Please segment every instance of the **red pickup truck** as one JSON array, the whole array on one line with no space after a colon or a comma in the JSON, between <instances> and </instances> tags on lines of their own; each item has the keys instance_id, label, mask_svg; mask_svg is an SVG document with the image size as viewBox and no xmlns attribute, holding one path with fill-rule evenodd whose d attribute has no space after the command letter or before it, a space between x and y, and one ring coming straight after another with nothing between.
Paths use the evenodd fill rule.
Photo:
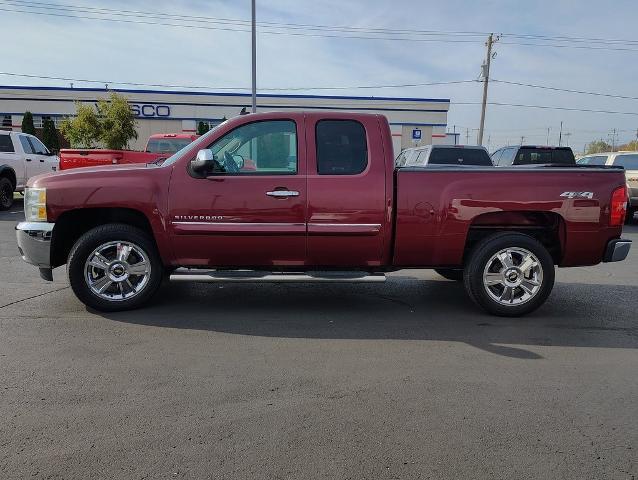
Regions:
<instances>
[{"instance_id":1,"label":"red pickup truck","mask_svg":"<svg viewBox=\"0 0 638 480\"><path fill-rule=\"evenodd\" d=\"M166 133L168 134L154 134L150 136L144 151L97 149L61 149L60 154L60 171L75 168L119 164L144 163L153 162L160 158L165 158L175 153L199 137L198 135L188 134Z\"/></svg>"},{"instance_id":2,"label":"red pickup truck","mask_svg":"<svg viewBox=\"0 0 638 480\"><path fill-rule=\"evenodd\" d=\"M80 169L34 177L29 181L25 201L26 221L17 226L17 242L24 260L39 267L42 278L52 280L52 269L66 263L70 284L77 297L88 306L108 312L139 307L153 296L166 274L173 281L228 282L291 282L295 281L344 282L384 281L384 272L410 268L434 268L445 276L463 281L470 298L490 313L511 316L526 314L543 304L553 287L555 265L566 267L624 260L632 243L621 238L627 198L624 170L611 167L527 167L503 168L448 165L395 168L391 136L387 120L382 115L323 112L277 113L244 115L225 122L167 160L153 164Z\"/></svg>"}]
</instances>

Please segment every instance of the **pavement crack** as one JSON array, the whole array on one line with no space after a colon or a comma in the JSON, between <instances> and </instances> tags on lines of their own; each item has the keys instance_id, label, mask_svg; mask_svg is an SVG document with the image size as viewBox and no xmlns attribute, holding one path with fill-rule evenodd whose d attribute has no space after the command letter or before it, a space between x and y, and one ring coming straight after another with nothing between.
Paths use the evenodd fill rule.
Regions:
<instances>
[{"instance_id":1,"label":"pavement crack","mask_svg":"<svg viewBox=\"0 0 638 480\"><path fill-rule=\"evenodd\" d=\"M2 305L0 305L0 309L19 303L32 299L46 295L64 290L70 288L70 286L66 286L61 288L49 291L18 300Z\"/></svg>"}]
</instances>

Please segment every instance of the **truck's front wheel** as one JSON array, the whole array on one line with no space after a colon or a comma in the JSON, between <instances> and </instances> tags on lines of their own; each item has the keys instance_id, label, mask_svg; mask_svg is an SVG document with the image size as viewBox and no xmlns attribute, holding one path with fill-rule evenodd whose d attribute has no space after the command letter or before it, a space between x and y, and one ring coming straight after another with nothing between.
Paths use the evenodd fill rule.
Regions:
<instances>
[{"instance_id":1,"label":"truck's front wheel","mask_svg":"<svg viewBox=\"0 0 638 480\"><path fill-rule=\"evenodd\" d=\"M469 296L479 305L490 313L501 316L520 316L533 311L543 304L552 290L554 282L554 265L552 257L544 246L530 236L512 233L500 233L484 239L473 249L464 272L464 283Z\"/></svg>"},{"instance_id":2,"label":"truck's front wheel","mask_svg":"<svg viewBox=\"0 0 638 480\"><path fill-rule=\"evenodd\" d=\"M77 297L86 305L99 311L119 311L133 309L141 306L149 300L160 286L163 275L163 266L153 241L144 231L126 224L107 224L93 229L81 236L72 248L68 261L68 275L71 286Z\"/></svg>"},{"instance_id":3,"label":"truck's front wheel","mask_svg":"<svg viewBox=\"0 0 638 480\"><path fill-rule=\"evenodd\" d=\"M13 185L10 179L6 177L0 177L0 210L6 210L10 208L13 204Z\"/></svg>"}]
</instances>

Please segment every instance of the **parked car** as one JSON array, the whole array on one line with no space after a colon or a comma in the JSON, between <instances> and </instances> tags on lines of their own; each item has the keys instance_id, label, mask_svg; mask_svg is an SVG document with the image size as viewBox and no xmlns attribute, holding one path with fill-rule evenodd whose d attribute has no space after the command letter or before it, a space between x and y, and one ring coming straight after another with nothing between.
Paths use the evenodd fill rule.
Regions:
<instances>
[{"instance_id":1,"label":"parked car","mask_svg":"<svg viewBox=\"0 0 638 480\"><path fill-rule=\"evenodd\" d=\"M634 151L621 151L619 152L612 152L600 153L584 156L578 160L578 165L615 166L624 167L628 192L628 203L627 222L633 221L635 215L638 210L638 152Z\"/></svg>"},{"instance_id":2,"label":"parked car","mask_svg":"<svg viewBox=\"0 0 638 480\"><path fill-rule=\"evenodd\" d=\"M492 166L492 162L488 152L484 147L480 146L448 145L427 145L427 146L408 148L402 151L395 161L396 167L415 166L442 165L475 166Z\"/></svg>"},{"instance_id":3,"label":"parked car","mask_svg":"<svg viewBox=\"0 0 638 480\"><path fill-rule=\"evenodd\" d=\"M47 148L40 140L33 135L9 131L0 131L0 210L9 209L13 203L14 192L22 192L27 181L33 176L58 170L59 165L59 158L51 152Z\"/></svg>"},{"instance_id":4,"label":"parked car","mask_svg":"<svg viewBox=\"0 0 638 480\"><path fill-rule=\"evenodd\" d=\"M199 135L170 133L168 134L155 134L150 136L144 151L97 149L61 149L60 154L60 169L65 170L82 167L89 167L118 164L147 163L154 162L161 158L166 158L183 148L196 139Z\"/></svg>"},{"instance_id":5,"label":"parked car","mask_svg":"<svg viewBox=\"0 0 638 480\"><path fill-rule=\"evenodd\" d=\"M505 166L538 165L546 165L573 166L577 164L571 147L538 146L528 146L522 145L504 147L494 152L491 157L494 165L501 167Z\"/></svg>"},{"instance_id":6,"label":"parked car","mask_svg":"<svg viewBox=\"0 0 638 480\"><path fill-rule=\"evenodd\" d=\"M385 281L385 272L409 268L434 268L462 272L468 296L491 314L513 316L529 313L544 303L554 285L554 265L569 267L624 260L632 242L621 238L627 193L623 171L618 168L468 168L452 165L395 168L391 132L386 118L382 115L328 112L280 112L243 115L229 120L161 163L93 168L36 177L29 182L25 198L25 221L16 227L18 247L24 260L39 267L42 278L52 281L52 269L66 263L70 284L77 297L90 307L108 312L139 307L150 300L167 272L171 282L229 282L346 282Z\"/></svg>"}]
</instances>

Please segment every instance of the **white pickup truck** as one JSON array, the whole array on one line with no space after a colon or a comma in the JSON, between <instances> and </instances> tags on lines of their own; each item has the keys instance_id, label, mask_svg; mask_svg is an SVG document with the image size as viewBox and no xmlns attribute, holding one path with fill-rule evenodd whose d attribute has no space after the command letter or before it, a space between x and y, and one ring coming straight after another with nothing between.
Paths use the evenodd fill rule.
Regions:
<instances>
[{"instance_id":1,"label":"white pickup truck","mask_svg":"<svg viewBox=\"0 0 638 480\"><path fill-rule=\"evenodd\" d=\"M58 170L59 165L59 158L48 150L46 146L35 136L22 133L7 131L0 131L0 210L5 210L13 206L13 192L22 192L27 181L33 176Z\"/></svg>"}]
</instances>

